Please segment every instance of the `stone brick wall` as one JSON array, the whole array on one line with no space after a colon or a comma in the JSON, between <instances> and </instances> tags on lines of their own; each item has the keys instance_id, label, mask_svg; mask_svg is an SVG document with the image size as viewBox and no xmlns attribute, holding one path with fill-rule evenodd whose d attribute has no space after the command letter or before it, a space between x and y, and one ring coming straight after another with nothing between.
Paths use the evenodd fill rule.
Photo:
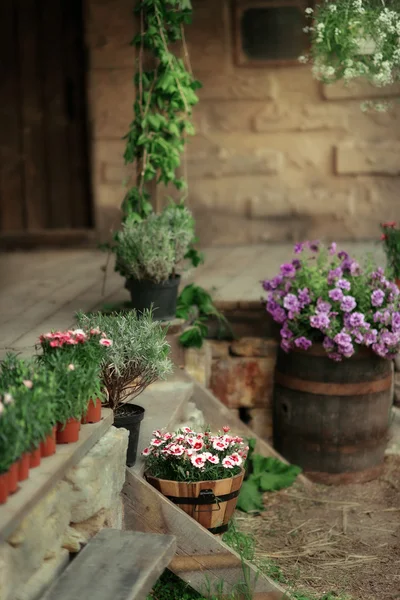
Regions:
<instances>
[{"instance_id":1,"label":"stone brick wall","mask_svg":"<svg viewBox=\"0 0 400 600\"><path fill-rule=\"evenodd\" d=\"M128 441L128 432L124 429L111 428L77 465L69 470L64 479L58 483L24 519L8 540L0 545L0 600L38 600L44 591L68 563L70 553L76 553L99 531L104 527L123 528L123 506L120 493L125 480L125 466Z\"/></svg>"},{"instance_id":2,"label":"stone brick wall","mask_svg":"<svg viewBox=\"0 0 400 600\"><path fill-rule=\"evenodd\" d=\"M190 143L187 155L187 169L189 181L189 202L196 216L200 238L204 245L239 244L312 238L363 239L377 236L377 221L395 219L399 188L400 112L397 106L389 113L363 113L360 109L361 99L379 96L382 91L359 85L347 89L341 85L323 86L313 80L309 66L259 68L237 67L234 61L230 4L229 0L193 0L194 22L186 31L193 72L203 83L199 104L195 111L196 136ZM123 197L123 181L130 172L122 164L123 143L120 139L126 131L132 115L134 52L128 44L134 33L131 0L87 0L87 38L90 60L90 101L93 166L93 183L99 229L104 232L119 222L118 208ZM388 96L400 94L399 87L384 91Z\"/></svg>"}]
</instances>

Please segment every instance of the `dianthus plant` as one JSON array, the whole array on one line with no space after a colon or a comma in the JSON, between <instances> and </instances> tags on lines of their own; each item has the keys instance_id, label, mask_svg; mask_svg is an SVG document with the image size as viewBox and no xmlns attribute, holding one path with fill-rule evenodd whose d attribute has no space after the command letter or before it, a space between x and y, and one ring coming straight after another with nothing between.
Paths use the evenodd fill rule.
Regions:
<instances>
[{"instance_id":1,"label":"dianthus plant","mask_svg":"<svg viewBox=\"0 0 400 600\"><path fill-rule=\"evenodd\" d=\"M276 322L280 324L281 346L285 351L298 350L307 350L315 343L321 343L331 359L338 361L352 356L359 347L367 347L382 358L392 359L400 350L400 332L399 291L396 285L387 279L382 268L375 269L370 263L363 268L344 251L338 252L335 242L327 249L316 243L305 242L296 245L294 250L297 257L289 263L283 264L278 275L272 279L263 282L263 287L268 293L266 308Z\"/></svg>"},{"instance_id":2,"label":"dianthus plant","mask_svg":"<svg viewBox=\"0 0 400 600\"><path fill-rule=\"evenodd\" d=\"M229 427L224 427L222 432L213 435L209 429L199 433L192 431L188 426L180 430L172 433L168 432L154 431L149 446L143 450L142 454L146 459L146 473L151 476L174 481L186 482L209 481L223 479L238 475L241 471L247 456L248 447L241 437L229 435Z\"/></svg>"},{"instance_id":3,"label":"dianthus plant","mask_svg":"<svg viewBox=\"0 0 400 600\"><path fill-rule=\"evenodd\" d=\"M316 78L327 83L341 79L348 81L363 77L376 86L384 86L392 84L398 77L400 58L399 38L400 34L400 5L399 0L388 2L384 0L341 0L336 2L326 1L317 6L314 13L312 8L306 8L306 14L312 21L305 31L311 33L311 55L299 57L300 62L313 61L313 73Z\"/></svg>"}]
</instances>

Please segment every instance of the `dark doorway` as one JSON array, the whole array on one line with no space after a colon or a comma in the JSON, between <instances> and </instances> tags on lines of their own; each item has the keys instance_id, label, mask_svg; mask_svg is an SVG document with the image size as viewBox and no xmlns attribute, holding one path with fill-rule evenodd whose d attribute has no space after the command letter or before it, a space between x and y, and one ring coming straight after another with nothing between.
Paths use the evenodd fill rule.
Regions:
<instances>
[{"instance_id":1,"label":"dark doorway","mask_svg":"<svg viewBox=\"0 0 400 600\"><path fill-rule=\"evenodd\" d=\"M84 40L82 0L1 0L0 8L0 241L15 241L18 245L31 242L40 244L41 239L73 237L93 227L88 148L86 97L86 57Z\"/></svg>"}]
</instances>

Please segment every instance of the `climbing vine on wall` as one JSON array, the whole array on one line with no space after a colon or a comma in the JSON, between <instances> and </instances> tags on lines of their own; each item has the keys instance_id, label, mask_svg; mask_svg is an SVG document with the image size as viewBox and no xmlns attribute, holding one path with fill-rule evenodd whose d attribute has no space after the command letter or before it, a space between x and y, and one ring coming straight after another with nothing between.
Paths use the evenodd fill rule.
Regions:
<instances>
[{"instance_id":1,"label":"climbing vine on wall","mask_svg":"<svg viewBox=\"0 0 400 600\"><path fill-rule=\"evenodd\" d=\"M171 184L185 196L187 184L184 177L177 175L184 153L187 136L195 134L192 122L192 108L198 101L196 90L202 86L193 76L185 40L184 28L191 20L192 9L190 0L141 0L135 9L139 23L139 31L132 42L137 54L137 66L134 80L136 95L134 106L134 118L125 137L126 145L124 156L126 164L134 164L136 168L136 182L128 190L123 203L123 214L140 220L153 211L147 184L152 181L166 185Z\"/></svg>"}]
</instances>

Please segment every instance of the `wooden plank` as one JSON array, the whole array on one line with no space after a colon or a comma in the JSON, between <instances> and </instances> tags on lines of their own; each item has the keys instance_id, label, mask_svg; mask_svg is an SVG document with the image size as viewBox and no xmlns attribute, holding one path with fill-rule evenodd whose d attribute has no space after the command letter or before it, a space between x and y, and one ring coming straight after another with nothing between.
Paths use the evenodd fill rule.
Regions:
<instances>
[{"instance_id":1,"label":"wooden plank","mask_svg":"<svg viewBox=\"0 0 400 600\"><path fill-rule=\"evenodd\" d=\"M18 37L20 74L22 137L23 167L25 187L24 201L26 217L26 229L36 229L48 227L46 176L44 148L43 113L43 102L40 75L40 69L38 17L36 0L15 0L18 13Z\"/></svg>"},{"instance_id":2,"label":"wooden plank","mask_svg":"<svg viewBox=\"0 0 400 600\"><path fill-rule=\"evenodd\" d=\"M85 75L87 66L85 61L83 19L83 5L82 0L70 0L63 2L64 48L65 71L67 90L67 117L68 121L67 130L71 191L70 197L71 217L71 227L88 227L92 225L92 210L89 180L90 164L88 153L88 143L89 137L87 129L86 96L86 86Z\"/></svg>"},{"instance_id":3,"label":"wooden plank","mask_svg":"<svg viewBox=\"0 0 400 600\"><path fill-rule=\"evenodd\" d=\"M1 98L0 111L0 231L22 230L24 226L22 165L21 160L21 125L20 121L19 72L17 44L17 18L14 1L0 1L0 22L1 26L0 45L0 54L2 58L0 62Z\"/></svg>"},{"instance_id":4,"label":"wooden plank","mask_svg":"<svg viewBox=\"0 0 400 600\"><path fill-rule=\"evenodd\" d=\"M182 563L171 563L171 569L200 593L207 593L223 586L223 592L227 594L232 592L245 580L244 568L252 590L258 593L266 593L268 600L284 600L289 598L277 584L260 573L252 564L244 561L218 537L212 534L157 491L131 469L127 469L127 475L123 492L125 504L125 527L129 530L172 534L176 536L177 544L177 554L188 560L182 569Z\"/></svg>"},{"instance_id":5,"label":"wooden plank","mask_svg":"<svg viewBox=\"0 0 400 600\"><path fill-rule=\"evenodd\" d=\"M71 226L70 202L70 185L67 128L68 124L66 116L65 100L66 96L65 77L65 69L63 53L63 46L62 3L54 0L40 0L40 23L41 60L43 79L44 115L44 125L49 201L49 223L52 228L65 228Z\"/></svg>"},{"instance_id":6,"label":"wooden plank","mask_svg":"<svg viewBox=\"0 0 400 600\"><path fill-rule=\"evenodd\" d=\"M0 542L6 541L21 522L41 500L64 476L67 471L81 460L105 433L111 426L113 422L113 411L109 409L103 409L101 422L94 424L82 425L79 442L70 444L58 445L56 454L43 460L40 466L31 472L29 479L21 483L21 491L9 497L6 504L0 507Z\"/></svg>"},{"instance_id":7,"label":"wooden plank","mask_svg":"<svg viewBox=\"0 0 400 600\"><path fill-rule=\"evenodd\" d=\"M243 437L256 439L256 452L266 456L271 456L277 458L288 465L288 461L283 457L269 444L256 435L253 430L246 425L229 409L207 389L196 381L185 371L183 375L188 381L192 381L194 389L192 400L198 409L203 413L206 423L213 429L221 429L222 425L227 425L231 428L232 432ZM300 474L299 480L310 490L314 485L304 476Z\"/></svg>"},{"instance_id":8,"label":"wooden plank","mask_svg":"<svg viewBox=\"0 0 400 600\"><path fill-rule=\"evenodd\" d=\"M78 555L44 597L43 600L75 600L80 598L84 599L109 600L145 600L152 587L169 563L175 552L176 546L175 538L170 535L158 535L108 529L102 529Z\"/></svg>"}]
</instances>

